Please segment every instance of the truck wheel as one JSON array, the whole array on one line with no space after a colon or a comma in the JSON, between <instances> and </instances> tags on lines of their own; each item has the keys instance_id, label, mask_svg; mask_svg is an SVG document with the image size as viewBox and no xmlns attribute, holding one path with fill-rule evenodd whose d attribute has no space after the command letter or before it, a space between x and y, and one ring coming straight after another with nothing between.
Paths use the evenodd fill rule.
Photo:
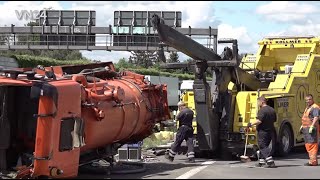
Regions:
<instances>
[{"instance_id":1,"label":"truck wheel","mask_svg":"<svg viewBox=\"0 0 320 180\"><path fill-rule=\"evenodd\" d=\"M283 125L281 129L280 130L278 144L279 144L277 152L280 156L285 156L289 154L292 148L293 144L293 136L290 127L287 125Z\"/></svg>"},{"instance_id":2,"label":"truck wheel","mask_svg":"<svg viewBox=\"0 0 320 180\"><path fill-rule=\"evenodd\" d=\"M233 156L231 152L227 151L221 151L221 159L226 161L233 160Z\"/></svg>"},{"instance_id":3,"label":"truck wheel","mask_svg":"<svg viewBox=\"0 0 320 180\"><path fill-rule=\"evenodd\" d=\"M209 150L200 150L195 152L195 157L198 158L214 158L215 157L214 154L216 153L214 153Z\"/></svg>"},{"instance_id":4,"label":"truck wheel","mask_svg":"<svg viewBox=\"0 0 320 180\"><path fill-rule=\"evenodd\" d=\"M233 156L231 150L226 147L228 147L227 142L221 142L221 144L219 150L216 151L218 152L221 159L224 160L229 161L227 160L232 160Z\"/></svg>"}]
</instances>

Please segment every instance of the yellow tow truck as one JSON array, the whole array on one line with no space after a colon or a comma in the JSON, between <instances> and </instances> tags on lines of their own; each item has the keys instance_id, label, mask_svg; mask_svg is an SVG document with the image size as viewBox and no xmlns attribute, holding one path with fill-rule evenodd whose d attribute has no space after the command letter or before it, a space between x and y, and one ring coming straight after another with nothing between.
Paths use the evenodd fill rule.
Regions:
<instances>
[{"instance_id":1,"label":"yellow tow truck","mask_svg":"<svg viewBox=\"0 0 320 180\"><path fill-rule=\"evenodd\" d=\"M310 93L313 95L316 102L320 102L320 55L319 38L310 36L304 37L267 37L259 42L259 48L257 54L248 54L241 60L240 67L252 74L256 74L258 78L269 83L268 88L257 91L243 91L237 92L234 83L230 82L228 88L235 100L235 107L233 127L233 132L244 132L244 127L250 122L254 122L258 110L257 105L257 97L264 96L268 99L268 104L274 108L277 113L278 120L275 124L276 130L277 144L271 142L270 146L276 145L275 152L279 155L285 156L290 152L292 148L303 145L303 138L299 131L302 115L306 106L304 98L306 94ZM194 100L194 93L192 88L184 89L180 99L185 102L189 108L196 112ZM249 135L249 144L253 149L257 150L257 136L255 128L251 128ZM195 136L197 123L194 120Z\"/></svg>"},{"instance_id":2,"label":"yellow tow truck","mask_svg":"<svg viewBox=\"0 0 320 180\"><path fill-rule=\"evenodd\" d=\"M255 122L258 110L257 98L264 95L268 100L268 104L274 108L277 114L275 141L269 144L278 155L287 155L293 147L303 145L303 137L299 133L302 115L306 106L304 98L308 93L312 94L316 102L320 102L320 38L312 36L288 37L290 36L267 37L258 42L259 48L256 54L249 54L240 59L238 53L238 42L234 39L218 40L218 43L232 43L232 48L226 46L220 55L163 23L157 15L154 15L152 20L153 26L157 31L160 39L163 43L172 47L184 53L194 59L194 63L172 63L161 66L165 68L178 68L192 67L195 75L192 92L184 94L183 100L196 111L196 140L200 151L207 152L224 157L229 154L242 155L245 143L245 128L249 122ZM249 148L248 155L255 156L258 149L257 144L257 133L255 128L251 128L249 135ZM211 86L206 79L206 71L210 67L213 73Z\"/></svg>"},{"instance_id":3,"label":"yellow tow truck","mask_svg":"<svg viewBox=\"0 0 320 180\"><path fill-rule=\"evenodd\" d=\"M292 147L303 145L303 136L298 132L301 125L301 118L306 106L304 97L309 93L313 95L316 102L320 102L320 56L319 37L310 36L300 37L284 37L267 37L258 42L259 48L257 53L248 55L243 58L240 67L245 70L254 73L258 70L260 79L266 79L269 83L268 87L255 92L249 91L243 91L236 93L236 110L234 114L234 120L233 129L236 131L243 131L243 126L250 122L255 121L257 109L257 97L264 96L268 99L268 104L273 107L277 113L276 132L277 141L276 152L280 155L285 155L289 153ZM256 132L252 131L249 135L250 144L257 145Z\"/></svg>"}]
</instances>

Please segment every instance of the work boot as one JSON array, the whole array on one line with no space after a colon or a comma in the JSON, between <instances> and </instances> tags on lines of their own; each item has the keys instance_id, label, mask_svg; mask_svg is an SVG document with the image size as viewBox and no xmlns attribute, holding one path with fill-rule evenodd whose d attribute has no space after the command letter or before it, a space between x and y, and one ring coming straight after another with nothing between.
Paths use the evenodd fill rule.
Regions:
<instances>
[{"instance_id":1,"label":"work boot","mask_svg":"<svg viewBox=\"0 0 320 180\"><path fill-rule=\"evenodd\" d=\"M195 163L195 158L189 158L184 162L189 163Z\"/></svg>"},{"instance_id":2,"label":"work boot","mask_svg":"<svg viewBox=\"0 0 320 180\"><path fill-rule=\"evenodd\" d=\"M262 167L267 168L275 168L275 164L273 159L271 155L270 157L266 158L266 164Z\"/></svg>"},{"instance_id":3,"label":"work boot","mask_svg":"<svg viewBox=\"0 0 320 180\"><path fill-rule=\"evenodd\" d=\"M168 156L166 157L165 158L172 162L174 161L174 157Z\"/></svg>"},{"instance_id":4,"label":"work boot","mask_svg":"<svg viewBox=\"0 0 320 180\"><path fill-rule=\"evenodd\" d=\"M257 163L256 162L255 167L262 167L267 164L263 163L259 163L261 162Z\"/></svg>"},{"instance_id":5,"label":"work boot","mask_svg":"<svg viewBox=\"0 0 320 180\"><path fill-rule=\"evenodd\" d=\"M275 168L276 167L274 161L270 162L268 162L262 167L267 168Z\"/></svg>"},{"instance_id":6,"label":"work boot","mask_svg":"<svg viewBox=\"0 0 320 180\"><path fill-rule=\"evenodd\" d=\"M173 162L174 158L175 157L170 156L168 152L165 153L165 158L172 162Z\"/></svg>"},{"instance_id":7,"label":"work boot","mask_svg":"<svg viewBox=\"0 0 320 180\"><path fill-rule=\"evenodd\" d=\"M263 159L259 159L259 163L255 164L255 167L263 167L266 163L267 162Z\"/></svg>"},{"instance_id":8,"label":"work boot","mask_svg":"<svg viewBox=\"0 0 320 180\"><path fill-rule=\"evenodd\" d=\"M304 166L319 166L317 165L313 165L309 163L305 163Z\"/></svg>"}]
</instances>

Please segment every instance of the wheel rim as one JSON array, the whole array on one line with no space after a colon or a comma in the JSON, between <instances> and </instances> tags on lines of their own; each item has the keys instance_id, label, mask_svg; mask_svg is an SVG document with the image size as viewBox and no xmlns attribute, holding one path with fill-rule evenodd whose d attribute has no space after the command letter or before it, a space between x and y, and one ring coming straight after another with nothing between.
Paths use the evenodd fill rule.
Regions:
<instances>
[{"instance_id":1,"label":"wheel rim","mask_svg":"<svg viewBox=\"0 0 320 180\"><path fill-rule=\"evenodd\" d=\"M283 132L282 139L281 139L282 141L283 151L286 152L288 151L290 143L290 135L287 129L286 128Z\"/></svg>"}]
</instances>

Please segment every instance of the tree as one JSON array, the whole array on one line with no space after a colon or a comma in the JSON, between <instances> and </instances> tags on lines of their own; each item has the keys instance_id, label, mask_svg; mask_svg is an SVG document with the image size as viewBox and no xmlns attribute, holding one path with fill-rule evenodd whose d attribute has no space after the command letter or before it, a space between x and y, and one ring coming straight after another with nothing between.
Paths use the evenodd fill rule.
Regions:
<instances>
[{"instance_id":1,"label":"tree","mask_svg":"<svg viewBox=\"0 0 320 180\"><path fill-rule=\"evenodd\" d=\"M42 50L40 56L47 57L59 60L78 60L83 59L83 58L82 54L78 51L74 50Z\"/></svg>"},{"instance_id":2,"label":"tree","mask_svg":"<svg viewBox=\"0 0 320 180\"><path fill-rule=\"evenodd\" d=\"M166 63L167 62L164 52L162 45L159 50L157 52L157 62L161 62Z\"/></svg>"},{"instance_id":3,"label":"tree","mask_svg":"<svg viewBox=\"0 0 320 180\"><path fill-rule=\"evenodd\" d=\"M170 53L170 56L168 60L168 63L174 63L181 62L179 60L179 56L177 52L174 52Z\"/></svg>"},{"instance_id":4,"label":"tree","mask_svg":"<svg viewBox=\"0 0 320 180\"><path fill-rule=\"evenodd\" d=\"M121 58L118 62L119 63L116 63L117 68L130 68L128 67L132 66L128 61L127 62L125 58Z\"/></svg>"},{"instance_id":5,"label":"tree","mask_svg":"<svg viewBox=\"0 0 320 180\"><path fill-rule=\"evenodd\" d=\"M146 51L135 51L131 52L132 56L129 57L129 62L131 62L131 63L141 67L148 68L152 66L153 66L154 63L158 61L158 57L156 52Z\"/></svg>"},{"instance_id":6,"label":"tree","mask_svg":"<svg viewBox=\"0 0 320 180\"><path fill-rule=\"evenodd\" d=\"M194 62L195 61L191 58L189 58L185 61L188 63Z\"/></svg>"}]
</instances>

